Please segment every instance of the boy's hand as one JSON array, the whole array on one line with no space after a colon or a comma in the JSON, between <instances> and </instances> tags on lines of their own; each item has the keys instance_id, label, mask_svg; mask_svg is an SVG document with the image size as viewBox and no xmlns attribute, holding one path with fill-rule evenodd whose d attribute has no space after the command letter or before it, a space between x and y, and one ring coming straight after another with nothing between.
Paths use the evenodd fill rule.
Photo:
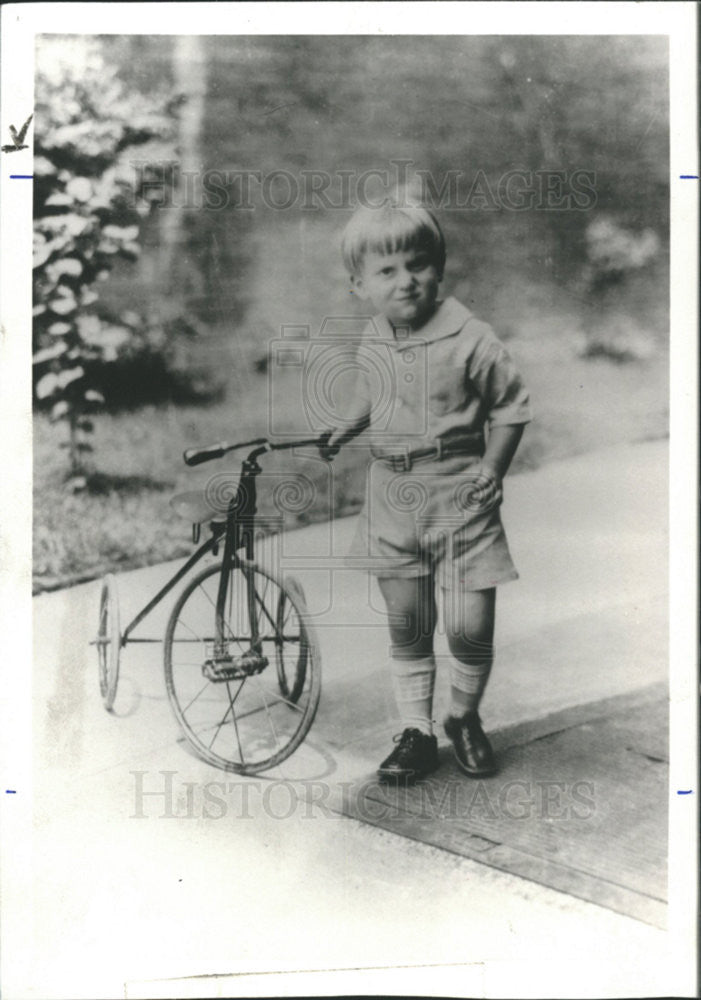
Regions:
<instances>
[{"instance_id":1,"label":"boy's hand","mask_svg":"<svg viewBox=\"0 0 701 1000\"><path fill-rule=\"evenodd\" d=\"M333 431L328 431L321 435L318 447L320 456L327 461L331 461L340 450L340 445L336 444L332 445L329 443L334 433Z\"/></svg>"},{"instance_id":2,"label":"boy's hand","mask_svg":"<svg viewBox=\"0 0 701 1000\"><path fill-rule=\"evenodd\" d=\"M478 467L478 472L481 478L485 478L490 480L495 490L502 490L503 478L497 469L489 463L482 461Z\"/></svg>"},{"instance_id":3,"label":"boy's hand","mask_svg":"<svg viewBox=\"0 0 701 1000\"><path fill-rule=\"evenodd\" d=\"M465 509L478 513L484 513L501 503L503 498L502 485L502 480L497 471L491 466L485 463L481 463L471 468L466 474L467 484L462 499Z\"/></svg>"},{"instance_id":4,"label":"boy's hand","mask_svg":"<svg viewBox=\"0 0 701 1000\"><path fill-rule=\"evenodd\" d=\"M370 416L366 414L360 417L350 426L345 429L341 429L337 428L324 432L320 437L318 446L321 457L330 461L336 455L343 445L349 442L369 426L370 422Z\"/></svg>"}]
</instances>

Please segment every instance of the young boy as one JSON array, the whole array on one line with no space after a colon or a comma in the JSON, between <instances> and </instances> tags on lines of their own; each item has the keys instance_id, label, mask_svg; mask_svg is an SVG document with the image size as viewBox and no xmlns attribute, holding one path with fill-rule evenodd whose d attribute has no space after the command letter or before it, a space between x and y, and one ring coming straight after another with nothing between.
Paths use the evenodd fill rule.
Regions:
<instances>
[{"instance_id":1,"label":"young boy","mask_svg":"<svg viewBox=\"0 0 701 1000\"><path fill-rule=\"evenodd\" d=\"M344 426L331 432L322 454L331 458L345 442L368 426L372 455L366 504L361 514L352 555L366 557L367 567L376 577L388 611L391 642L389 666L403 730L392 753L379 766L379 780L408 783L427 775L438 767L437 742L433 732L432 705L436 668L433 643L436 620L435 583L442 587L450 661L451 707L445 726L461 770L476 778L496 771L492 750L477 712L492 666L496 584L517 578L500 518L501 485L530 416L528 395L507 352L490 329L454 298L438 299L446 255L444 237L434 215L423 207L395 202L376 209L358 208L343 234L342 251L354 292L379 313L367 329L356 360L361 373Z\"/></svg>"}]
</instances>

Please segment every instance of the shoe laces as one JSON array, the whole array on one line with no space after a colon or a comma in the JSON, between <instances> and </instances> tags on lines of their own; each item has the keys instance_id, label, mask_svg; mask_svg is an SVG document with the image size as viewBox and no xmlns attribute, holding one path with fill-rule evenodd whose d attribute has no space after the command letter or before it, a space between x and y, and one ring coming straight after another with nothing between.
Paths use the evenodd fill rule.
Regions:
<instances>
[{"instance_id":1,"label":"shoe laces","mask_svg":"<svg viewBox=\"0 0 701 1000\"><path fill-rule=\"evenodd\" d=\"M474 748L474 737L473 733L472 728L468 723L464 723L462 727L462 734L464 743L470 748Z\"/></svg>"},{"instance_id":2,"label":"shoe laces","mask_svg":"<svg viewBox=\"0 0 701 1000\"><path fill-rule=\"evenodd\" d=\"M484 736L479 715L475 712L467 715L463 720L462 726L465 742L474 748L475 739Z\"/></svg>"},{"instance_id":3,"label":"shoe laces","mask_svg":"<svg viewBox=\"0 0 701 1000\"><path fill-rule=\"evenodd\" d=\"M429 739L429 737L416 728L406 728L403 732L395 734L393 737L393 742L399 745L400 748L408 747L412 746L421 739Z\"/></svg>"},{"instance_id":4,"label":"shoe laces","mask_svg":"<svg viewBox=\"0 0 701 1000\"><path fill-rule=\"evenodd\" d=\"M470 712L464 715L458 720L461 737L466 745L473 748L476 732L478 736L481 729L481 724L478 714Z\"/></svg>"}]
</instances>

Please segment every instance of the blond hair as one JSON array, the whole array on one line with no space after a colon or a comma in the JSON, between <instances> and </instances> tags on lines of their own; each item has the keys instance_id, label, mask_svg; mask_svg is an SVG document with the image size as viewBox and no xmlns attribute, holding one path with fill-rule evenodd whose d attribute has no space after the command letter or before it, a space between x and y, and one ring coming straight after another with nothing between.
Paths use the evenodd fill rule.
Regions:
<instances>
[{"instance_id":1,"label":"blond hair","mask_svg":"<svg viewBox=\"0 0 701 1000\"><path fill-rule=\"evenodd\" d=\"M351 275L359 274L365 255L370 252L385 254L418 249L425 251L441 276L445 265L446 251L443 233L433 213L420 204L403 202L395 198L378 207L361 206L357 208L343 232L341 240L341 252L345 266Z\"/></svg>"}]
</instances>

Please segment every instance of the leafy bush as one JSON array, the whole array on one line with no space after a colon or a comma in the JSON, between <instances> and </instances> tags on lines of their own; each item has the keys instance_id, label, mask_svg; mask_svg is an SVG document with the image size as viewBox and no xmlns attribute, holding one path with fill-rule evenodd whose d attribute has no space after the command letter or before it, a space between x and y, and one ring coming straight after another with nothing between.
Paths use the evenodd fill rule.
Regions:
<instances>
[{"instance_id":1,"label":"leafy bush","mask_svg":"<svg viewBox=\"0 0 701 1000\"><path fill-rule=\"evenodd\" d=\"M51 420L66 420L69 430L67 448L73 485L82 486L92 424L88 415L105 401L95 384L96 369L117 361L138 325L105 319L95 307L99 297L95 285L106 278L117 257L136 260L140 251L140 219L150 211L147 197L137 189L127 156L137 146L141 161L172 159L176 102L154 93L149 97L128 90L105 60L98 40L76 38L44 38L36 76L34 192L34 355L36 400L50 408Z\"/></svg>"},{"instance_id":2,"label":"leafy bush","mask_svg":"<svg viewBox=\"0 0 701 1000\"><path fill-rule=\"evenodd\" d=\"M586 276L592 292L598 294L610 286L623 280L629 272L643 268L658 255L661 243L653 230L647 229L638 234L621 226L611 218L603 216L590 223L585 232L587 259Z\"/></svg>"},{"instance_id":3,"label":"leafy bush","mask_svg":"<svg viewBox=\"0 0 701 1000\"><path fill-rule=\"evenodd\" d=\"M655 353L654 337L630 312L625 303L626 292L633 283L633 279L644 276L648 267L656 262L660 253L660 241L656 233L648 228L639 233L624 227L611 217L601 216L588 225L585 233L587 261L583 270L582 283L590 315L582 340L580 352L583 357L602 357L618 362L645 360Z\"/></svg>"},{"instance_id":4,"label":"leafy bush","mask_svg":"<svg viewBox=\"0 0 701 1000\"><path fill-rule=\"evenodd\" d=\"M100 310L100 316L90 315L94 332L104 344L110 330L129 330L128 336L113 335L110 351L110 363L88 361L85 367L89 380L104 398L106 409L112 411L133 409L149 404L168 403L183 404L210 403L222 397L226 384L226 369L211 363L207 349L210 332L196 317L179 315L164 319L156 315L146 319L130 309L117 315Z\"/></svg>"}]
</instances>

